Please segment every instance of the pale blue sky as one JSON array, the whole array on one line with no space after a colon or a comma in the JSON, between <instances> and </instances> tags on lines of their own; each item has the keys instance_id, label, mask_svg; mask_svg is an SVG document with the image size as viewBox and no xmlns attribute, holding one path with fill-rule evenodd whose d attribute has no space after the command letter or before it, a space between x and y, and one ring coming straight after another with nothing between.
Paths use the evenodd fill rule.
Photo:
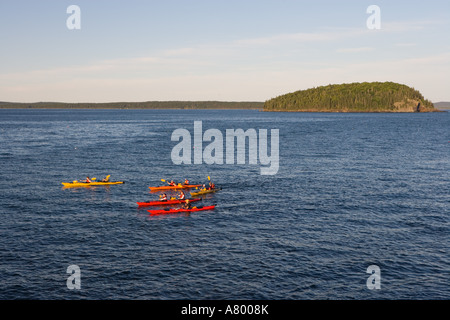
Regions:
<instances>
[{"instance_id":1,"label":"pale blue sky","mask_svg":"<svg viewBox=\"0 0 450 320\"><path fill-rule=\"evenodd\" d=\"M335 1L253 0L166 0L162 1L62 0L0 0L0 101L36 102L41 101L86 102L182 100L263 101L284 93L334 83L369 81L394 81L413 86L434 102L450 100L450 1L372 1L350 0ZM67 7L74 4L81 8L81 30L70 30L66 27ZM366 25L368 7L374 4L381 8L381 30L369 30Z\"/></svg>"}]
</instances>

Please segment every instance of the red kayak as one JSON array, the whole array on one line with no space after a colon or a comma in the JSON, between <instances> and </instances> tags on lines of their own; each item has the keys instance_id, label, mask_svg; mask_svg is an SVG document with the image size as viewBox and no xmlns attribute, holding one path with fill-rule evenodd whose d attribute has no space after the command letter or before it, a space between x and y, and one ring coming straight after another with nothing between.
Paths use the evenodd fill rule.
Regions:
<instances>
[{"instance_id":1,"label":"red kayak","mask_svg":"<svg viewBox=\"0 0 450 320\"><path fill-rule=\"evenodd\" d=\"M154 210L148 210L151 216L157 215L168 214L172 214L189 212L193 212L209 210L212 210L216 207L214 206L207 206L203 207L194 207L190 209L182 209L184 208L176 209Z\"/></svg>"},{"instance_id":2,"label":"red kayak","mask_svg":"<svg viewBox=\"0 0 450 320\"><path fill-rule=\"evenodd\" d=\"M187 189L199 187L202 185L187 185L177 184L179 185L171 186L166 186L154 187L150 187L148 188L152 191L157 191L172 190Z\"/></svg>"},{"instance_id":3,"label":"red kayak","mask_svg":"<svg viewBox=\"0 0 450 320\"><path fill-rule=\"evenodd\" d=\"M137 202L138 206L140 207L151 206L155 206L172 205L184 203L186 202L186 200L182 200L176 199L177 200L158 201L139 202ZM198 198L196 199L187 199L191 202L195 202L200 201L203 199Z\"/></svg>"}]
</instances>

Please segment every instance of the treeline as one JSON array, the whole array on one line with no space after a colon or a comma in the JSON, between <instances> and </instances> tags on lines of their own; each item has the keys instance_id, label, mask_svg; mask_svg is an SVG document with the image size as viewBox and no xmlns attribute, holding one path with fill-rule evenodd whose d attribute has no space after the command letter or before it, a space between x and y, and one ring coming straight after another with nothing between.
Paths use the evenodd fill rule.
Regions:
<instances>
[{"instance_id":1,"label":"treeline","mask_svg":"<svg viewBox=\"0 0 450 320\"><path fill-rule=\"evenodd\" d=\"M150 101L146 102L123 102L101 103L70 103L48 102L26 103L22 103L0 102L0 108L31 108L42 109L46 108L53 109L262 109L265 103L261 102L233 102L211 101Z\"/></svg>"},{"instance_id":2,"label":"treeline","mask_svg":"<svg viewBox=\"0 0 450 320\"><path fill-rule=\"evenodd\" d=\"M423 112L438 111L434 107L432 102L424 98L422 94L413 88L401 84L390 82L365 82L361 83L342 84L323 86L291 93L274 98L265 102L264 107L264 111L292 111L315 112Z\"/></svg>"}]
</instances>

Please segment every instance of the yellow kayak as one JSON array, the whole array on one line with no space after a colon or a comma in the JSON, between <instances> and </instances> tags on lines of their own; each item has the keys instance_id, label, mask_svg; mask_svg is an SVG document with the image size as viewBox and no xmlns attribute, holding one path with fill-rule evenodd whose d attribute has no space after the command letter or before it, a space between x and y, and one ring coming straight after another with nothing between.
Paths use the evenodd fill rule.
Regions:
<instances>
[{"instance_id":1,"label":"yellow kayak","mask_svg":"<svg viewBox=\"0 0 450 320\"><path fill-rule=\"evenodd\" d=\"M113 185L122 184L125 182L121 181L116 181L118 182L92 182L88 183L80 182L62 182L63 186L66 187L87 187L96 186Z\"/></svg>"},{"instance_id":2,"label":"yellow kayak","mask_svg":"<svg viewBox=\"0 0 450 320\"><path fill-rule=\"evenodd\" d=\"M222 189L220 188L214 188L216 189L202 190L201 190L197 192L190 192L191 196L196 196L212 193L216 192Z\"/></svg>"}]
</instances>

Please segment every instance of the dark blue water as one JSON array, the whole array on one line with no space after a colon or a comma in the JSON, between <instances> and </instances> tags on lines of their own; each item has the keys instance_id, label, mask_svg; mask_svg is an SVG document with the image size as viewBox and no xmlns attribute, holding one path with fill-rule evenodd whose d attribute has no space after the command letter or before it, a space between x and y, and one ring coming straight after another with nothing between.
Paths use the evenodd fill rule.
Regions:
<instances>
[{"instance_id":1,"label":"dark blue water","mask_svg":"<svg viewBox=\"0 0 450 320\"><path fill-rule=\"evenodd\" d=\"M0 110L0 299L377 299L450 299L449 288L450 114L350 114L264 113L256 111L134 110ZM170 140L174 129L185 128L192 132L194 120L202 120L204 129L280 129L280 169L275 176L261 176L259 165L173 165L170 151L177 143ZM149 193L149 186L161 185L161 179L189 179L193 182L207 182L208 175L224 190L204 198L204 204L217 204L215 211L167 216L149 217L147 211L137 208L136 202L157 197ZM64 190L60 182L91 177L104 178L108 173L112 180L125 180L125 185ZM81 270L81 290L68 290L66 268L77 264ZM381 290L369 290L366 284L369 265L378 265L381 271Z\"/></svg>"}]
</instances>

